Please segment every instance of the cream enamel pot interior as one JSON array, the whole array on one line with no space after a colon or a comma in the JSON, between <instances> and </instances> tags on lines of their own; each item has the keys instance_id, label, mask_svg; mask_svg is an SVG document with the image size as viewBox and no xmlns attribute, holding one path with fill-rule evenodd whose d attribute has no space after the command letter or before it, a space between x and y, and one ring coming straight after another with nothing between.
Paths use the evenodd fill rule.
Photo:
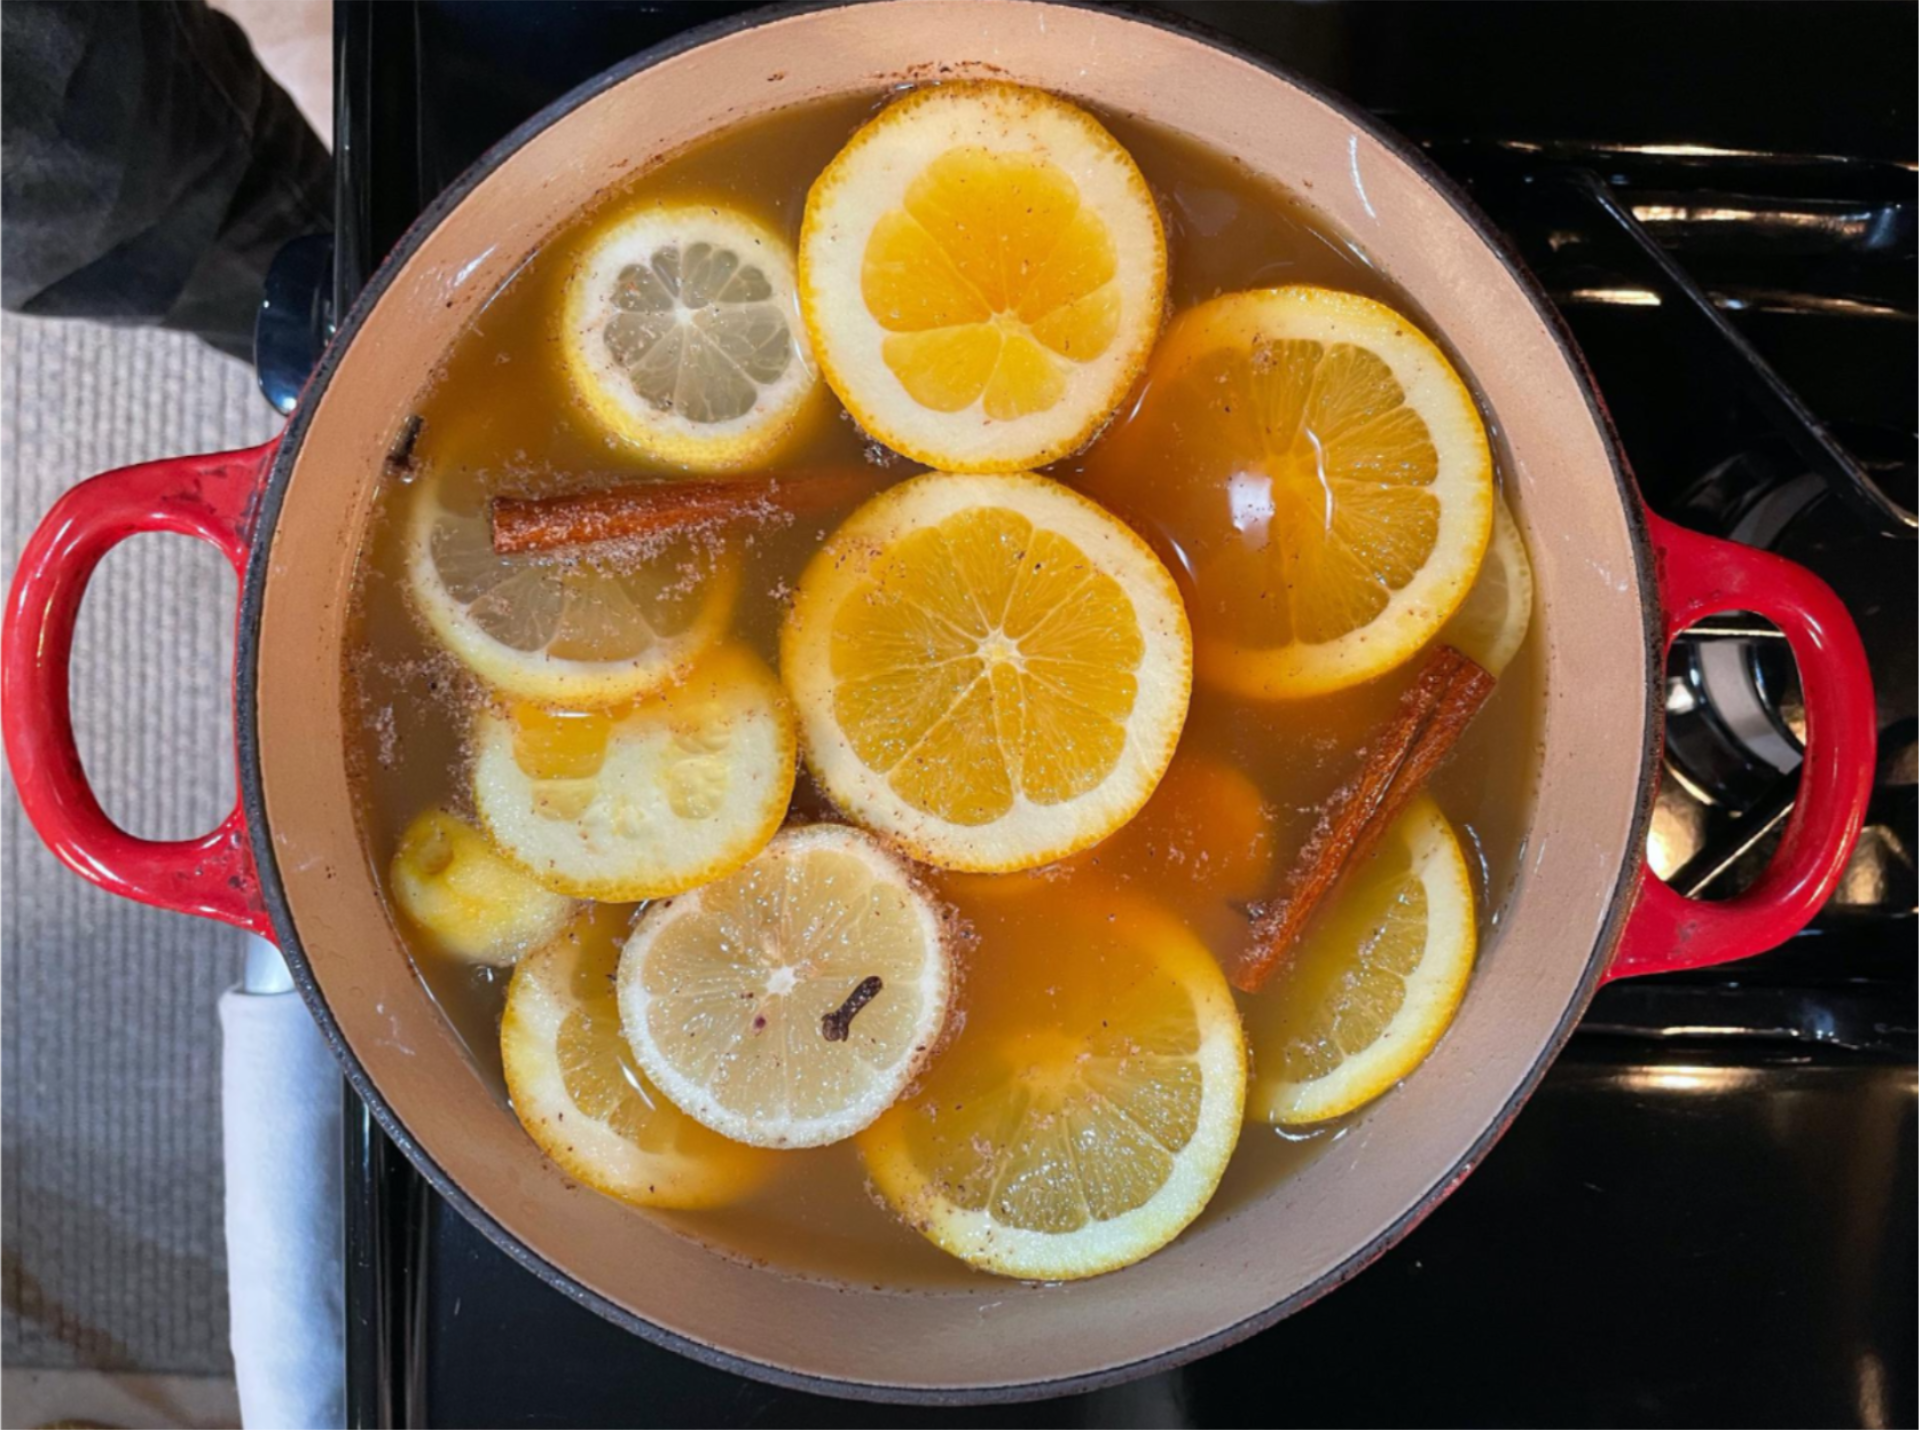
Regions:
<instances>
[{"instance_id":1,"label":"cream enamel pot interior","mask_svg":"<svg viewBox=\"0 0 1920 1430\"><path fill-rule=\"evenodd\" d=\"M1670 527L1643 513L1577 357L1549 308L1475 212L1411 152L1330 98L1207 39L1135 15L1026 0L902 0L887 4L771 12L721 24L634 59L558 103L504 141L429 209L356 304L283 437L260 450L132 467L76 488L28 543L6 612L7 745L16 783L41 835L80 873L129 896L238 923L274 936L360 1094L425 1175L494 1240L554 1285L649 1338L738 1371L829 1393L960 1400L1057 1393L1160 1369L1251 1333L1339 1284L1401 1236L1474 1167L1525 1099L1604 976L1716 961L1763 949L1803 924L1831 888L1859 825L1872 759L1871 699L1857 637L1831 592L1796 567ZM727 124L809 99L966 74L1030 83L1189 134L1301 194L1415 300L1481 395L1537 569L1536 655L1544 670L1541 774L1525 859L1456 1024L1427 1063L1318 1159L1264 1196L1212 1214L1159 1256L1083 1284L884 1292L795 1279L715 1255L655 1217L576 1187L543 1159L423 989L389 923L356 831L340 680L354 558L384 458L428 373L456 334L531 250L599 191ZM242 800L229 820L202 840L150 844L112 827L86 787L67 722L66 659L81 593L97 559L125 534L160 528L215 540L244 575L237 690ZM1729 905L1690 905L1643 873L1642 854L1658 757L1661 653L1675 629L1728 607L1761 611L1788 632L1806 684L1810 734L1801 798L1781 854L1758 888Z\"/></svg>"}]
</instances>

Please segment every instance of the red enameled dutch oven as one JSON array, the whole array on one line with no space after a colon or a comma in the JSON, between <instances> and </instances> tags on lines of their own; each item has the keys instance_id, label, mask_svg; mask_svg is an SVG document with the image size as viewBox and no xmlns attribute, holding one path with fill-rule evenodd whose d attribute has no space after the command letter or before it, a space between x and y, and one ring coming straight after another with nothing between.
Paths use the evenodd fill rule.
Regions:
<instances>
[{"instance_id":1,"label":"red enameled dutch oven","mask_svg":"<svg viewBox=\"0 0 1920 1430\"><path fill-rule=\"evenodd\" d=\"M558 1288L645 1336L720 1366L817 1391L902 1399L973 1400L1068 1392L1158 1370L1249 1335L1342 1283L1406 1233L1486 1155L1604 980L1734 960L1774 946L1804 925L1832 890L1863 819L1876 733L1866 659L1845 609L1823 583L1789 562L1675 527L1644 510L1580 360L1549 304L1480 215L1411 149L1344 104L1258 59L1147 17L1031 0L903 0L883 4L767 12L709 27L634 58L563 99L508 137L427 210L347 317L283 436L259 449L131 466L76 486L48 515L23 552L5 613L5 742L24 807L49 847L80 874L126 897L229 922L274 937L358 1092L432 1184L508 1251ZM384 456L439 355L522 259L604 187L730 123L815 98L974 73L1026 82L1187 134L1303 195L1417 303L1481 396L1536 567L1535 658L1544 674L1540 781L1522 868L1454 1028L1407 1084L1362 1114L1336 1146L1263 1196L1208 1218L1163 1253L1123 1272L1075 1284L879 1291L787 1277L716 1255L656 1217L576 1187L544 1161L424 990L387 918L356 827L340 681L354 560ZM70 727L66 672L75 619L91 572L115 542L146 530L186 533L218 545L242 579L236 690L240 802L220 827L200 839L154 843L115 828L88 789ZM1754 888L1724 903L1691 903L1654 878L1642 860L1660 755L1663 652L1678 630L1729 609L1760 613L1783 630L1802 673L1808 726L1799 797L1774 860Z\"/></svg>"}]
</instances>

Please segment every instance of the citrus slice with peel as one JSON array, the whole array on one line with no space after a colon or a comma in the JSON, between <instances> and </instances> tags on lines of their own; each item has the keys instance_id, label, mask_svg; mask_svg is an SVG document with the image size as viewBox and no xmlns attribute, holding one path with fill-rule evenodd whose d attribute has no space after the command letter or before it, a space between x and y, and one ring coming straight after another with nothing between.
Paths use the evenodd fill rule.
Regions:
<instances>
[{"instance_id":1,"label":"citrus slice with peel","mask_svg":"<svg viewBox=\"0 0 1920 1430\"><path fill-rule=\"evenodd\" d=\"M476 808L493 844L546 888L576 896L619 903L674 894L737 869L772 838L786 812L796 772L796 737L792 711L777 681L756 655L729 645L709 655L681 684L612 711L560 711L521 702L505 713L483 708L473 731L473 789Z\"/></svg>"},{"instance_id":2,"label":"citrus slice with peel","mask_svg":"<svg viewBox=\"0 0 1920 1430\"><path fill-rule=\"evenodd\" d=\"M1525 542L1505 500L1496 493L1491 540L1477 578L1469 594L1442 632L1441 641L1467 655L1491 674L1500 675L1522 646L1531 623L1534 578Z\"/></svg>"},{"instance_id":3,"label":"citrus slice with peel","mask_svg":"<svg viewBox=\"0 0 1920 1430\"><path fill-rule=\"evenodd\" d=\"M818 825L786 831L744 868L681 897L652 905L642 916L621 957L618 984L623 1027L642 1070L684 1112L728 1138L761 1147L809 1147L839 1141L864 1128L892 1104L925 1064L945 1026L952 982L947 919L917 886L906 866L867 836L843 825Z\"/></svg>"},{"instance_id":4,"label":"citrus slice with peel","mask_svg":"<svg viewBox=\"0 0 1920 1430\"><path fill-rule=\"evenodd\" d=\"M1165 775L1140 813L1106 840L1063 863L1063 874L1091 867L1108 870L1159 869L1178 884L1177 894L1199 901L1246 903L1262 898L1272 887L1276 847L1275 812L1248 774L1224 759L1185 748L1176 753Z\"/></svg>"},{"instance_id":5,"label":"citrus slice with peel","mask_svg":"<svg viewBox=\"0 0 1920 1430\"><path fill-rule=\"evenodd\" d=\"M1191 680L1191 638L1178 590L1152 550L1125 525L1085 497L1032 473L963 476L934 472L893 487L856 510L808 564L782 630L781 669L797 706L809 765L830 797L855 820L896 840L914 857L941 867L979 872L1009 871L1050 862L1100 840L1140 810L1168 765L1185 719Z\"/></svg>"},{"instance_id":6,"label":"citrus slice with peel","mask_svg":"<svg viewBox=\"0 0 1920 1430\"><path fill-rule=\"evenodd\" d=\"M578 707L601 707L621 703L679 678L726 630L739 585L737 556L698 535L673 535L639 547L498 556L492 548L485 484L462 476L426 478L413 494L406 540L408 579L415 606L441 642L482 680L509 697Z\"/></svg>"},{"instance_id":7,"label":"citrus slice with peel","mask_svg":"<svg viewBox=\"0 0 1920 1430\"><path fill-rule=\"evenodd\" d=\"M1212 947L1230 947L1244 936L1249 921L1244 907L1270 894L1275 876L1277 813L1253 781L1236 766L1183 745L1140 813L1095 846L1053 864L1015 874L943 874L939 887L958 901L964 914L975 900L1047 897L1060 881L1091 874L1120 879L1158 878L1154 891Z\"/></svg>"},{"instance_id":8,"label":"citrus slice with peel","mask_svg":"<svg viewBox=\"0 0 1920 1430\"><path fill-rule=\"evenodd\" d=\"M633 1062L621 1030L614 983L619 955L632 915L629 909L601 904L580 916L566 932L523 959L512 977L501 1025L501 1051L507 1088L516 1116L541 1150L569 1176L605 1194L639 1205L684 1209L706 1208L736 1200L761 1184L774 1167L772 1155L732 1143L694 1122L659 1094Z\"/></svg>"},{"instance_id":9,"label":"citrus slice with peel","mask_svg":"<svg viewBox=\"0 0 1920 1430\"><path fill-rule=\"evenodd\" d=\"M1410 658L1436 634L1468 595L1488 544L1494 494L1489 446L1473 398L1442 352L1404 316L1371 299L1317 287L1295 286L1229 294L1181 314L1157 349L1139 411L1090 455L1083 489L1124 514L1148 516L1193 569L1197 673L1208 685L1253 698L1294 698L1330 692L1372 679Z\"/></svg>"},{"instance_id":10,"label":"citrus slice with peel","mask_svg":"<svg viewBox=\"0 0 1920 1430\"><path fill-rule=\"evenodd\" d=\"M1430 797L1421 796L1402 813L1364 864L1352 871L1264 989L1241 1002L1255 1065L1247 1116L1284 1126L1315 1124L1345 1114L1377 1097L1413 1071L1446 1032L1464 994L1476 952L1476 916L1468 866L1452 827Z\"/></svg>"},{"instance_id":11,"label":"citrus slice with peel","mask_svg":"<svg viewBox=\"0 0 1920 1430\"><path fill-rule=\"evenodd\" d=\"M458 816L438 808L422 812L404 831L389 867L389 881L395 905L413 924L427 933L437 949L468 961L498 965L511 964L528 949L556 935L574 910L573 900L550 891L495 852L483 836Z\"/></svg>"},{"instance_id":12,"label":"citrus slice with peel","mask_svg":"<svg viewBox=\"0 0 1920 1430\"><path fill-rule=\"evenodd\" d=\"M799 250L800 306L824 375L856 421L884 444L926 465L973 471L1016 471L1052 461L1083 446L1112 413L1141 371L1161 324L1167 269L1165 238L1153 198L1133 159L1091 115L1045 92L1002 83L966 82L926 87L891 104L857 133L816 180L808 196Z\"/></svg>"},{"instance_id":13,"label":"citrus slice with peel","mask_svg":"<svg viewBox=\"0 0 1920 1430\"><path fill-rule=\"evenodd\" d=\"M569 277L563 302L562 348L569 374L581 399L605 428L654 459L701 471L733 470L764 460L793 435L818 381L797 312L793 253L788 242L760 221L727 206L687 202L651 203L612 219L593 234Z\"/></svg>"},{"instance_id":14,"label":"citrus slice with peel","mask_svg":"<svg viewBox=\"0 0 1920 1430\"><path fill-rule=\"evenodd\" d=\"M1053 899L1041 919L1017 902L979 910L979 944L969 961L967 1021L915 1092L860 1136L858 1145L871 1180L895 1213L941 1248L982 1269L1013 1277L1053 1281L1093 1276L1140 1260L1170 1242L1199 1215L1219 1184L1240 1132L1247 1072L1246 1050L1231 993L1212 955L1172 914L1147 901L1107 890L1092 898Z\"/></svg>"}]
</instances>

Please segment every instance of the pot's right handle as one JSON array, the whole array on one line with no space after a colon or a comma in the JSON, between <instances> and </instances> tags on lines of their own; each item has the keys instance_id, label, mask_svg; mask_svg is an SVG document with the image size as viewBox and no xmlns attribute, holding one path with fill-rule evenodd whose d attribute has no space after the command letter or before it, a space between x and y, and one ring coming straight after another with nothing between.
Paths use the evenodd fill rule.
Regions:
<instances>
[{"instance_id":1,"label":"pot's right handle","mask_svg":"<svg viewBox=\"0 0 1920 1430\"><path fill-rule=\"evenodd\" d=\"M102 810L83 769L71 724L69 668L74 630L83 595L98 562L123 539L145 531L194 535L220 549L244 583L257 500L277 446L277 438L259 448L146 463L99 475L66 491L29 538L19 558L0 633L0 718L9 764L27 816L53 853L83 877L125 898L219 920L271 937L239 803L215 829L199 838L169 841L140 839L119 828Z\"/></svg>"},{"instance_id":2,"label":"pot's right handle","mask_svg":"<svg viewBox=\"0 0 1920 1430\"><path fill-rule=\"evenodd\" d=\"M1699 535L1648 513L1664 615L1666 645L1706 615L1747 610L1768 619L1783 631L1798 666L1806 713L1805 749L1796 801L1772 862L1750 889L1721 902L1684 898L1644 866L1637 900L1606 976L1612 978L1701 967L1749 957L1777 946L1806 926L1836 886L1862 825L1873 781L1876 738L1875 702L1865 653L1851 617L1832 590L1809 571L1779 557L1740 544Z\"/></svg>"}]
</instances>

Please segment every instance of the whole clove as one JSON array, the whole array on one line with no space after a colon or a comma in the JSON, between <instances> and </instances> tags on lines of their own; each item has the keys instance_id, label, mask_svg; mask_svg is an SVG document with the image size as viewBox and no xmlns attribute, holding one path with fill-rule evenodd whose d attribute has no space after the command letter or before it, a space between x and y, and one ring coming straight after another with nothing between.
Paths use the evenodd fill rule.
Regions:
<instances>
[{"instance_id":1,"label":"whole clove","mask_svg":"<svg viewBox=\"0 0 1920 1430\"><path fill-rule=\"evenodd\" d=\"M862 980L852 991L839 1008L822 1016L822 1037L831 1042L840 1042L848 1040L852 1019L883 989L883 981L878 975L871 975Z\"/></svg>"}]
</instances>

